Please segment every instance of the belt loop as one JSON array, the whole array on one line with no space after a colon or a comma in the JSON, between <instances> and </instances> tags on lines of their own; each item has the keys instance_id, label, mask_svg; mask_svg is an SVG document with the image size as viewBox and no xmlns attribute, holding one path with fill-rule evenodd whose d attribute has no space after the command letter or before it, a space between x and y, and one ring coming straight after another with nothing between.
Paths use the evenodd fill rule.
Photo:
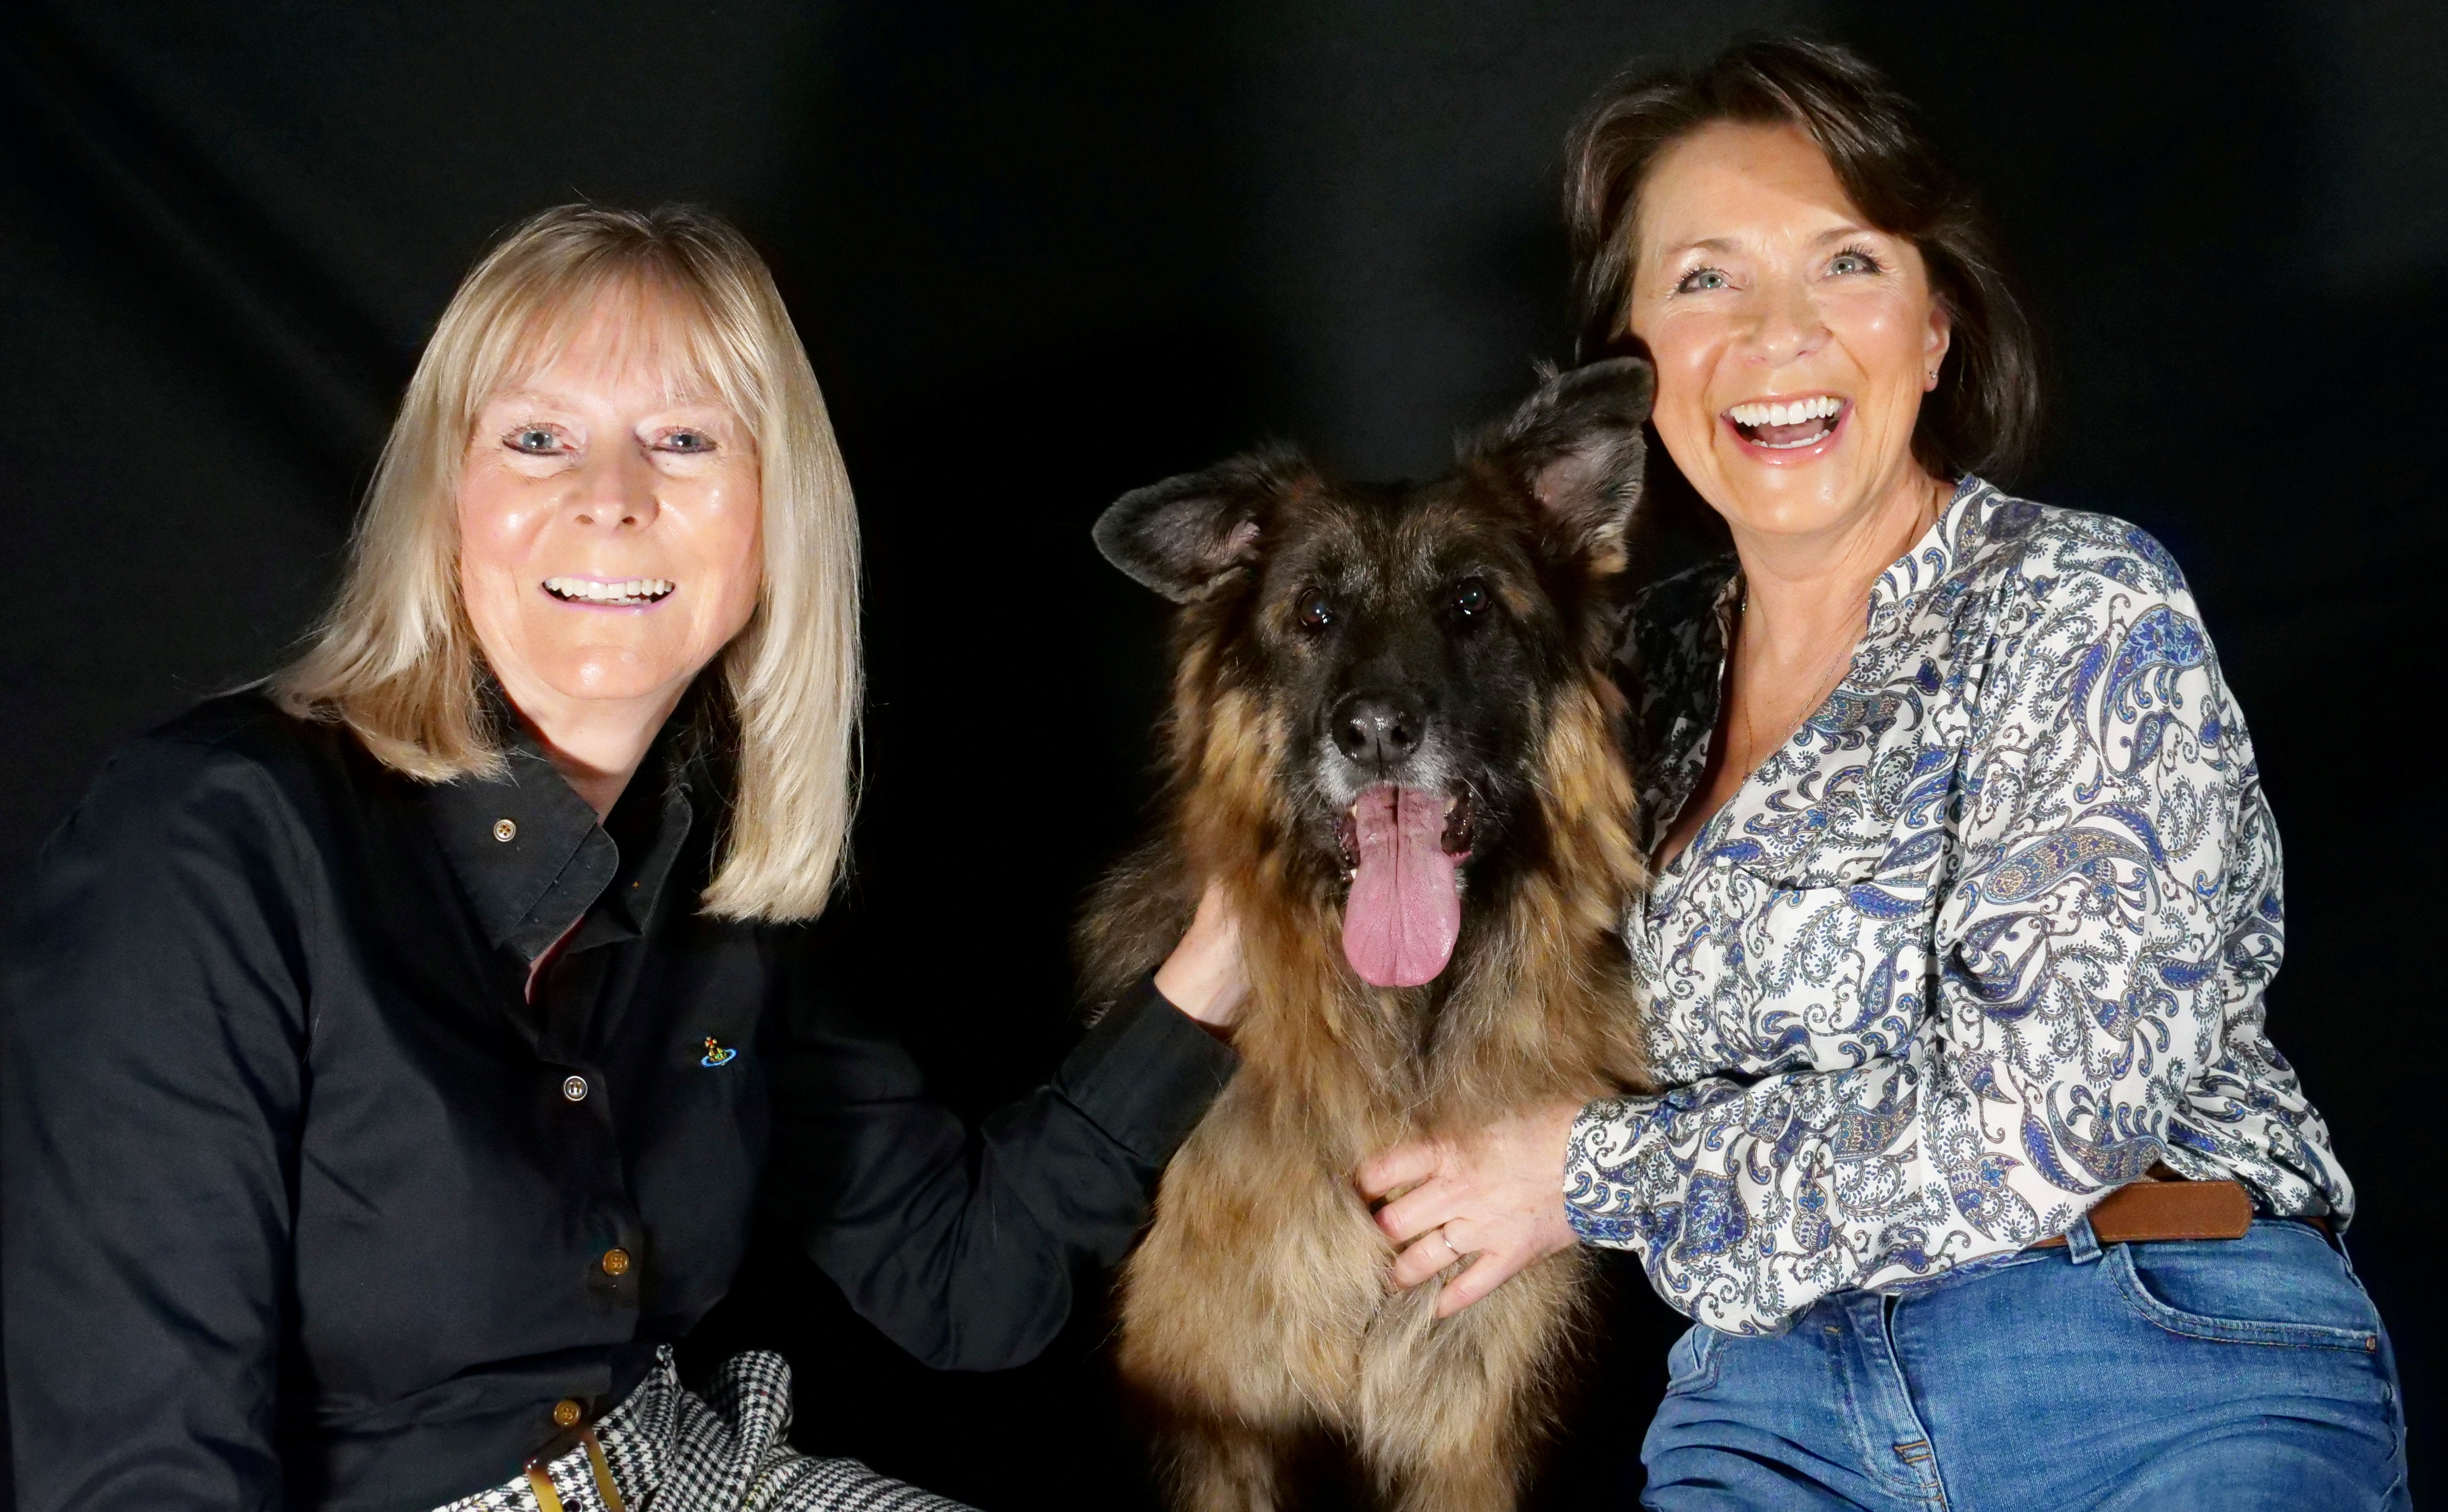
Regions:
<instances>
[{"instance_id":1,"label":"belt loop","mask_svg":"<svg viewBox=\"0 0 2448 1512\"><path fill-rule=\"evenodd\" d=\"M2325 1243L2340 1259L2348 1276L2355 1276L2360 1284L2351 1255L2347 1248L2344 1236L2335 1228L2333 1215L2330 1219L2315 1225L2315 1232L2319 1233Z\"/></svg>"},{"instance_id":2,"label":"belt loop","mask_svg":"<svg viewBox=\"0 0 2448 1512\"><path fill-rule=\"evenodd\" d=\"M2102 1253L2088 1214L2077 1220L2065 1235L2070 1262L2077 1266L2092 1263L2099 1259Z\"/></svg>"},{"instance_id":3,"label":"belt loop","mask_svg":"<svg viewBox=\"0 0 2448 1512\"><path fill-rule=\"evenodd\" d=\"M625 1504L617 1487L599 1437L591 1426L582 1430L581 1436L588 1460L594 1482L606 1512L626 1512Z\"/></svg>"},{"instance_id":4,"label":"belt loop","mask_svg":"<svg viewBox=\"0 0 2448 1512\"><path fill-rule=\"evenodd\" d=\"M540 1512L564 1512L564 1506L547 1471L543 1465L531 1461L525 1467L525 1474Z\"/></svg>"}]
</instances>

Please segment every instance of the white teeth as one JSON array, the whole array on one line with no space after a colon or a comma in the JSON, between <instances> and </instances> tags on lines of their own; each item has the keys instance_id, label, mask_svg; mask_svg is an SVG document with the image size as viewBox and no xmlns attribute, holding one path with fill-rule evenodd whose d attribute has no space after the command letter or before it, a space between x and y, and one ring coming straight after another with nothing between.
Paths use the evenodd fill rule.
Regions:
<instances>
[{"instance_id":1,"label":"white teeth","mask_svg":"<svg viewBox=\"0 0 2448 1512\"><path fill-rule=\"evenodd\" d=\"M607 583L574 577L555 577L545 580L544 586L555 596L565 600L623 605L656 602L675 591L676 585L665 579L637 579Z\"/></svg>"},{"instance_id":2,"label":"white teeth","mask_svg":"<svg viewBox=\"0 0 2448 1512\"><path fill-rule=\"evenodd\" d=\"M1845 401L1835 396L1824 394L1787 403L1751 402L1733 406L1725 412L1737 424L1747 427L1778 426L1796 424L1814 419L1831 418L1841 411Z\"/></svg>"}]
</instances>

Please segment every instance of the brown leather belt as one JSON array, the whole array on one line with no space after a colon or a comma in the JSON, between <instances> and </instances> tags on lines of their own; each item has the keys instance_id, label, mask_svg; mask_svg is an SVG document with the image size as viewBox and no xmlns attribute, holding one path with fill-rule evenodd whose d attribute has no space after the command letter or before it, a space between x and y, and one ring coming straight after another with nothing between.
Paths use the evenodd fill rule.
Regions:
<instances>
[{"instance_id":1,"label":"brown leather belt","mask_svg":"<svg viewBox=\"0 0 2448 1512\"><path fill-rule=\"evenodd\" d=\"M2234 1180L2195 1181L2181 1177L2162 1164L2142 1179L2114 1190L2091 1209L2089 1215L2094 1234L2100 1245L2165 1240L2237 1239L2245 1235L2256 1213L2245 1189ZM2031 1248L2061 1248L2068 1242L2062 1234L2037 1241ZM2326 1225L2316 1217L2305 1220L2325 1231Z\"/></svg>"}]
</instances>

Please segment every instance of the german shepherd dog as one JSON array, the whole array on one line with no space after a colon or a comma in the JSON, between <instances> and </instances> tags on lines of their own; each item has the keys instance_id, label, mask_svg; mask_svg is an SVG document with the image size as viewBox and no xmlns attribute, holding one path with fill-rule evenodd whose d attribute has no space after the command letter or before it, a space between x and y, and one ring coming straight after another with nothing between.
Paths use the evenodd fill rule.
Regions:
<instances>
[{"instance_id":1,"label":"german shepherd dog","mask_svg":"<svg viewBox=\"0 0 2448 1512\"><path fill-rule=\"evenodd\" d=\"M1156 838L1104 881L1081 928L1091 996L1109 1002L1137 984L1178 938L1208 878L1221 881L1241 923L1250 991L1234 1039L1243 1066L1164 1174L1152 1228L1122 1276L1120 1369L1157 1416L1178 1505L1198 1512L1268 1512L1290 1497L1294 1452L1329 1440L1387 1504L1410 1512L1490 1512L1516 1504L1579 1332L1589 1274L1578 1252L1549 1258L1451 1319L1431 1316L1444 1276L1406 1294L1387 1294L1391 1249L1352 1183L1362 1159L1403 1139L1473 1131L1529 1106L1642 1083L1641 1034L1618 923L1644 878L1629 832L1634 799L1616 738L1622 699L1607 673L1619 616L1611 605L1642 475L1652 370L1627 357L1550 377L1508 423L1463 448L1457 471L1421 487L1335 484L1289 450L1266 450L1125 495L1097 524L1097 545L1125 573L1179 603L1163 818Z\"/></svg>"}]
</instances>

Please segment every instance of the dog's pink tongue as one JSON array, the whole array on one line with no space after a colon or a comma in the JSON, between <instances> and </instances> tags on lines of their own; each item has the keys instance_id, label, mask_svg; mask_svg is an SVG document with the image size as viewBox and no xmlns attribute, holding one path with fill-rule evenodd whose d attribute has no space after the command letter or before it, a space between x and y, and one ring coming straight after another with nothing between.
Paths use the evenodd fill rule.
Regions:
<instances>
[{"instance_id":1,"label":"dog's pink tongue","mask_svg":"<svg viewBox=\"0 0 2448 1512\"><path fill-rule=\"evenodd\" d=\"M1444 970L1458 938L1461 909L1455 876L1459 859L1444 851L1444 802L1441 795L1381 785L1363 794L1354 808L1359 857L1344 917L1344 943L1348 960L1363 979L1378 986L1407 987L1426 984Z\"/></svg>"}]
</instances>

